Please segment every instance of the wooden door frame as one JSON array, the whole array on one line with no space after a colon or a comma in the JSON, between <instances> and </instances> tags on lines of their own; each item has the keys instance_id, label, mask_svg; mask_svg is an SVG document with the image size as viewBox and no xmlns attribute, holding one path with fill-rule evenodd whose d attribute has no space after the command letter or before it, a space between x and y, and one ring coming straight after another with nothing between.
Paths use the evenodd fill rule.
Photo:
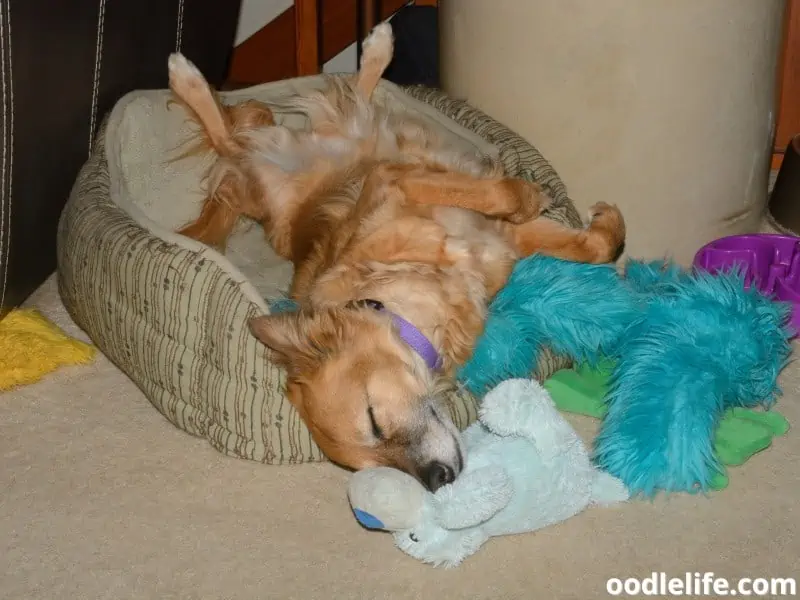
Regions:
<instances>
[{"instance_id":1,"label":"wooden door frame","mask_svg":"<svg viewBox=\"0 0 800 600\"><path fill-rule=\"evenodd\" d=\"M786 148L792 137L800 133L800 0L786 0L782 46L777 79L777 91L776 130L774 142L772 168L779 168Z\"/></svg>"},{"instance_id":2,"label":"wooden door frame","mask_svg":"<svg viewBox=\"0 0 800 600\"><path fill-rule=\"evenodd\" d=\"M295 0L294 5L240 44L233 51L226 88L250 86L266 82L319 73L326 62L354 42L360 40L379 22L386 19L407 4L437 6L437 0Z\"/></svg>"}]
</instances>

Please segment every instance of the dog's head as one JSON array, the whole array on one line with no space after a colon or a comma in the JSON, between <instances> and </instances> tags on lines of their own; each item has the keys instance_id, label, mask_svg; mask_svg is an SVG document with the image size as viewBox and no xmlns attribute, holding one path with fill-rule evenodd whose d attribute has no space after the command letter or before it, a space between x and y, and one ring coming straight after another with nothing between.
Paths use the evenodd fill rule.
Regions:
<instances>
[{"instance_id":1,"label":"dog's head","mask_svg":"<svg viewBox=\"0 0 800 600\"><path fill-rule=\"evenodd\" d=\"M271 350L272 359L287 370L287 395L309 428L317 444L332 461L356 470L377 466L392 466L413 475L431 490L453 481L462 469L463 461L457 429L440 406L445 388L417 354L401 340L388 316L366 309L342 309L308 312L303 311L262 316L249 321L252 333Z\"/></svg>"}]
</instances>

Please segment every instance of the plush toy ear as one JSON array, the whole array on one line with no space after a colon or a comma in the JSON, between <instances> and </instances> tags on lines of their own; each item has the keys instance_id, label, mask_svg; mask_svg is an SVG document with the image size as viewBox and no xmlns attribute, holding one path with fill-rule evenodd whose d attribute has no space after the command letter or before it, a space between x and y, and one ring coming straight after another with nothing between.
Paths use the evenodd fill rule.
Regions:
<instances>
[{"instance_id":1,"label":"plush toy ear","mask_svg":"<svg viewBox=\"0 0 800 600\"><path fill-rule=\"evenodd\" d=\"M370 529L378 529L390 531L398 531L412 528L420 522L424 503L428 493L420 483L410 475L396 469L385 467L377 467L356 472L351 479L348 490L348 495L352 509L357 520L364 526Z\"/></svg>"},{"instance_id":2,"label":"plush toy ear","mask_svg":"<svg viewBox=\"0 0 800 600\"><path fill-rule=\"evenodd\" d=\"M471 472L464 473L456 479L454 483L440 488L433 497L437 506L436 519L444 529L460 529L476 526L487 520L505 507L513 496L513 485L507 472L496 467L484 467Z\"/></svg>"}]
</instances>

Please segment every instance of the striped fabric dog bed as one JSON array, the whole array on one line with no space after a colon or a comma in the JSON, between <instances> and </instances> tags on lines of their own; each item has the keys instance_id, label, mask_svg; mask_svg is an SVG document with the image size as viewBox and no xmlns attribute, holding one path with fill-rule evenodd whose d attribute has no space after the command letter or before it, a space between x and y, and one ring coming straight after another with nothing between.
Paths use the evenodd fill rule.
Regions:
<instances>
[{"instance_id":1,"label":"striped fabric dog bed","mask_svg":"<svg viewBox=\"0 0 800 600\"><path fill-rule=\"evenodd\" d=\"M103 123L92 154L79 175L60 222L58 240L58 282L65 306L98 347L141 388L153 405L180 430L205 438L223 454L270 464L294 464L325 459L301 420L284 395L284 372L270 361L269 352L248 332L247 319L268 312L269 301L282 296L288 286L293 269L268 248L259 227L245 224L236 231L224 255L173 232L196 214L202 197L202 177L208 156L174 160L193 131L180 107L167 105L167 90L134 92L121 99ZM453 144L499 157L509 174L543 183L555 201L546 216L575 227L581 223L561 180L537 150L508 129L467 104L428 88L401 88L382 81L375 98L393 110L410 111L446 135ZM324 85L322 76L267 84L221 95L226 103L253 97L268 103ZM462 429L476 419L476 400L464 392L450 397L449 408L455 423ZM549 354L539 363L535 375L543 379L565 362ZM304 116L276 113L279 121L302 127Z\"/></svg>"}]
</instances>

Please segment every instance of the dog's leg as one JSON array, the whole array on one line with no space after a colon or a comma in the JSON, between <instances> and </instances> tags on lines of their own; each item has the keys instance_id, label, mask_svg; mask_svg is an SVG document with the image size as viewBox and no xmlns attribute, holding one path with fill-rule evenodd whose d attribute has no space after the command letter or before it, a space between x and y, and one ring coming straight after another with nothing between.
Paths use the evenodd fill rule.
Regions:
<instances>
[{"instance_id":1,"label":"dog's leg","mask_svg":"<svg viewBox=\"0 0 800 600\"><path fill-rule=\"evenodd\" d=\"M172 53L168 59L169 87L175 96L192 114L195 119L200 123L213 147L221 154L225 154L231 149L231 123L219 105L215 96L209 85L196 66L179 53Z\"/></svg>"},{"instance_id":2,"label":"dog's leg","mask_svg":"<svg viewBox=\"0 0 800 600\"><path fill-rule=\"evenodd\" d=\"M396 184L405 194L407 200L415 203L457 207L472 210L488 216L505 219L513 223L523 223L536 218L550 205L550 200L539 185L520 179L507 178L491 179L482 179L463 173L433 170L422 167L410 167L406 165L390 165L381 167L390 179L395 179Z\"/></svg>"},{"instance_id":3,"label":"dog's leg","mask_svg":"<svg viewBox=\"0 0 800 600\"><path fill-rule=\"evenodd\" d=\"M356 88L369 99L393 57L393 35L391 26L387 23L381 23L374 28L363 44L363 51L359 70L356 81Z\"/></svg>"},{"instance_id":4,"label":"dog's leg","mask_svg":"<svg viewBox=\"0 0 800 600\"><path fill-rule=\"evenodd\" d=\"M221 155L228 155L233 149L230 121L221 108L207 82L198 69L180 53L173 53L168 59L169 86L175 97L190 113L203 129L208 142ZM204 201L199 218L181 228L178 233L223 251L225 243L241 213L230 204L220 201L215 188Z\"/></svg>"},{"instance_id":5,"label":"dog's leg","mask_svg":"<svg viewBox=\"0 0 800 600\"><path fill-rule=\"evenodd\" d=\"M590 224L584 229L573 229L544 218L537 219L521 224L498 222L498 225L512 242L521 256L527 256L537 253L576 262L599 264L615 261L621 251L625 240L626 229L622 215L617 207L599 202L590 209Z\"/></svg>"},{"instance_id":6,"label":"dog's leg","mask_svg":"<svg viewBox=\"0 0 800 600\"><path fill-rule=\"evenodd\" d=\"M625 241L625 226L623 217L617 207L601 203L592 207L590 214L591 222L586 229L573 229L546 219L537 218L550 202L539 185L520 179L480 179L465 174L440 171L402 165L384 165L378 168L382 177L398 186L405 193L406 201L422 204L432 204L458 207L473 210L492 217L501 218L497 225L509 238L522 256L527 256L536 252L577 262L602 263L614 261Z\"/></svg>"},{"instance_id":7,"label":"dog's leg","mask_svg":"<svg viewBox=\"0 0 800 600\"><path fill-rule=\"evenodd\" d=\"M254 100L248 100L232 106L223 106L217 99L213 91L198 69L182 55L177 53L170 55L168 63L170 87L175 97L188 111L191 116L202 128L204 139L199 148L211 146L220 158L212 168L208 181L209 190L198 218L180 229L178 233L223 250L229 236L238 220L243 214L262 222L265 216L260 202L261 194L251 189L255 185L246 172L241 170L237 158L245 150L236 138L236 131L246 131L274 125L273 114L267 105Z\"/></svg>"}]
</instances>

